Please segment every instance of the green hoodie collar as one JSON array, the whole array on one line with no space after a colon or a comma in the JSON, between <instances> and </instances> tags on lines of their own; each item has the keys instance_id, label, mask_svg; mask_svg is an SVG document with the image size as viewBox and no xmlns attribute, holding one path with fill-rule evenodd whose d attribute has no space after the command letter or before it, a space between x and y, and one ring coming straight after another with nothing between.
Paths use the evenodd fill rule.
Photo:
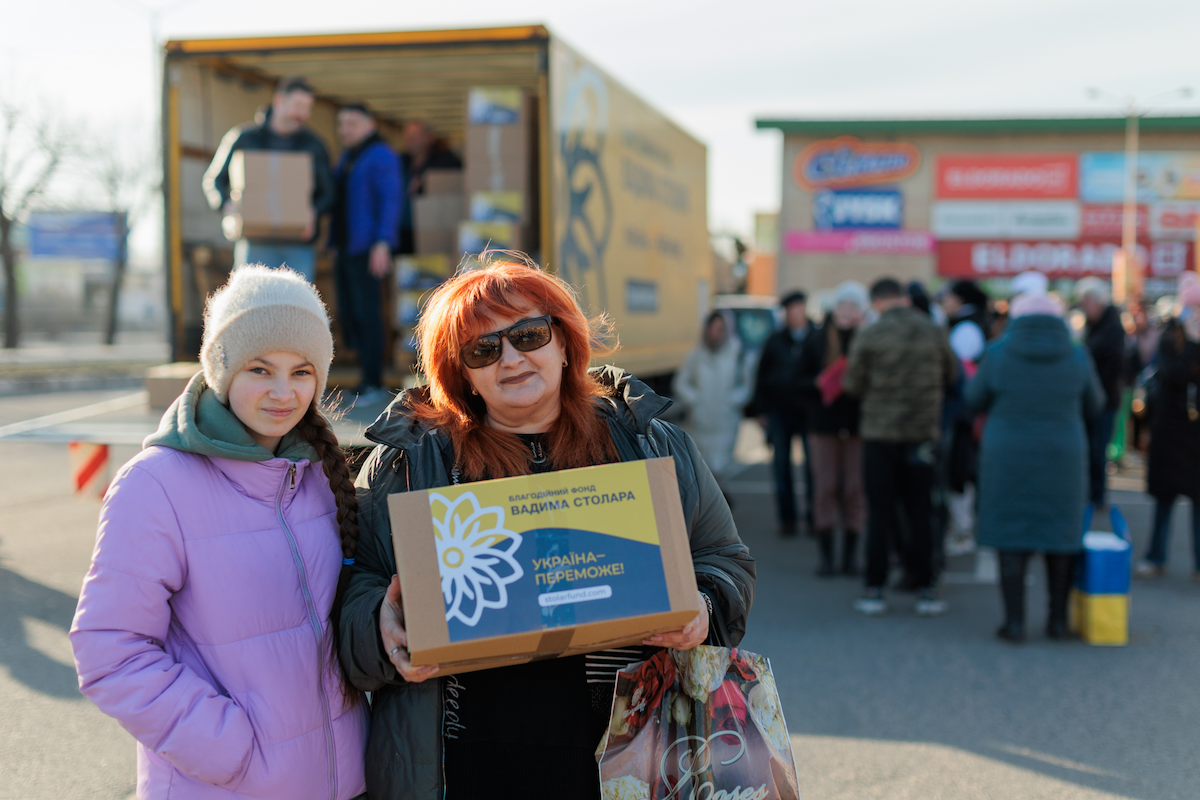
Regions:
<instances>
[{"instance_id":1,"label":"green hoodie collar","mask_svg":"<svg viewBox=\"0 0 1200 800\"><path fill-rule=\"evenodd\" d=\"M286 458L293 462L303 460L317 462L316 450L294 430L285 435L274 453L257 443L231 410L217 399L215 393L207 386L202 371L192 378L184 392L174 401L162 418L158 430L144 440L143 447L160 446L205 456L252 462L260 462L278 458Z\"/></svg>"}]
</instances>

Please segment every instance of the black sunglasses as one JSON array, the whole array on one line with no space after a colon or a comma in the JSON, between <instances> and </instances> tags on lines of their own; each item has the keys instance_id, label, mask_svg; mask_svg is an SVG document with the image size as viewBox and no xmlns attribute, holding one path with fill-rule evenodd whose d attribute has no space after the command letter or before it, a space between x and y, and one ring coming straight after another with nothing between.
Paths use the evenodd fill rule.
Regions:
<instances>
[{"instance_id":1,"label":"black sunglasses","mask_svg":"<svg viewBox=\"0 0 1200 800\"><path fill-rule=\"evenodd\" d=\"M478 369L491 365L500 359L502 351L502 338L507 338L514 348L522 352L531 352L549 344L552 339L552 318L549 314L519 321L506 329L481 335L461 350L460 355L465 365L471 369Z\"/></svg>"}]
</instances>

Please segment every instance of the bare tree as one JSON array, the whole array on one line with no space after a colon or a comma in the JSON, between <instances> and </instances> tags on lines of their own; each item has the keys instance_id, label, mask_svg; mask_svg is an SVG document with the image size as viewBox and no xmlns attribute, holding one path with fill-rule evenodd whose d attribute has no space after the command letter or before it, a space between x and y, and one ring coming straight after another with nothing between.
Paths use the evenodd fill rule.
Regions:
<instances>
[{"instance_id":1,"label":"bare tree","mask_svg":"<svg viewBox=\"0 0 1200 800\"><path fill-rule=\"evenodd\" d=\"M97 137L98 143L87 156L88 171L102 190L107 210L112 213L118 241L118 250L112 276L105 330L105 343L115 344L121 288L128 261L128 236L131 229L149 208L160 185L157 152L149 135L137 135L126 129L114 129Z\"/></svg>"},{"instance_id":2,"label":"bare tree","mask_svg":"<svg viewBox=\"0 0 1200 800\"><path fill-rule=\"evenodd\" d=\"M12 241L13 228L29 209L30 205L42 197L72 151L75 143L73 131L54 115L30 111L29 107L10 98L0 97L0 254L4 275L4 348L14 348L19 344L20 332L16 274L16 254Z\"/></svg>"}]
</instances>

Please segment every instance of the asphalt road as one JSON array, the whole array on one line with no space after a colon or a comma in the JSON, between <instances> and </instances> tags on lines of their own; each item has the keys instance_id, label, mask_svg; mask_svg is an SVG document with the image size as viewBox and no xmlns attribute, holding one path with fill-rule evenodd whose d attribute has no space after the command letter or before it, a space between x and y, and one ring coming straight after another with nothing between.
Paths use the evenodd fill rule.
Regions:
<instances>
[{"instance_id":1,"label":"asphalt road","mask_svg":"<svg viewBox=\"0 0 1200 800\"><path fill-rule=\"evenodd\" d=\"M758 594L744 646L771 657L792 736L805 800L1010 798L1192 800L1200 794L1200 584L1190 581L1186 515L1177 511L1168 578L1134 586L1131 646L1117 649L1046 641L1038 635L1044 615L1044 577L1034 568L1029 594L1030 642L1017 648L993 638L1000 612L997 588L975 580L975 556L952 558L945 593L951 611L941 618L916 618L910 596L893 594L890 614L864 619L849 608L860 587L853 580L815 578L815 545L809 538L782 540L775 534L766 465L753 462L731 483L740 531L759 562ZM64 444L0 440L0 797L27 800L123 800L135 790L133 739L79 695L66 634L92 549L99 502L69 494L67 453ZM81 392L0 399L0 426L118 396L128 392ZM1143 549L1150 507L1141 495L1120 492L1115 499L1128 512L1138 553ZM750 429L739 453L754 462L765 455ZM114 448L114 466L133 455L133 446Z\"/></svg>"}]
</instances>

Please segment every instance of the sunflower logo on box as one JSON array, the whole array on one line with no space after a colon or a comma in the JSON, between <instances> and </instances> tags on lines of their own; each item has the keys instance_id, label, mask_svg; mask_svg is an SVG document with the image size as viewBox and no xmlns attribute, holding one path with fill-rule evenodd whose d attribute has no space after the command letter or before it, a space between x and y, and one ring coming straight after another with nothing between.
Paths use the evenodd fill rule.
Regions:
<instances>
[{"instance_id":1,"label":"sunflower logo on box","mask_svg":"<svg viewBox=\"0 0 1200 800\"><path fill-rule=\"evenodd\" d=\"M522 535L505 528L505 509L500 506L481 507L475 493L466 492L453 501L438 493L430 492L429 499L432 512L441 585L447 607L446 620L456 619L468 626L476 626L485 608L501 609L508 604L507 586L523 577L523 569L513 556L522 543Z\"/></svg>"}]
</instances>

